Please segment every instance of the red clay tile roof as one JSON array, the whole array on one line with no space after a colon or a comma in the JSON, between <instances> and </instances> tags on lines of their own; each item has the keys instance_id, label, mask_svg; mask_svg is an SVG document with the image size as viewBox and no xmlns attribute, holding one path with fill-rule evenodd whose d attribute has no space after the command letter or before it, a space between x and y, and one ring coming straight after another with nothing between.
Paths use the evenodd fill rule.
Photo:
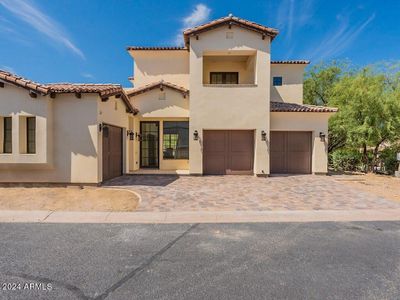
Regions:
<instances>
[{"instance_id":1,"label":"red clay tile roof","mask_svg":"<svg viewBox=\"0 0 400 300\"><path fill-rule=\"evenodd\" d=\"M188 29L183 32L184 37L185 45L188 45L190 36L193 36L220 26L227 25L234 25L254 31L262 34L268 36L270 36L272 40L278 35L279 31L276 29L268 27L243 19L230 15L229 16L220 18L204 24Z\"/></svg>"},{"instance_id":2,"label":"red clay tile roof","mask_svg":"<svg viewBox=\"0 0 400 300\"><path fill-rule=\"evenodd\" d=\"M284 102L272 102L271 100L270 107L270 111L273 112L337 112L338 110L337 108L320 106L317 106L305 104L286 103Z\"/></svg>"},{"instance_id":3,"label":"red clay tile roof","mask_svg":"<svg viewBox=\"0 0 400 300\"><path fill-rule=\"evenodd\" d=\"M278 60L276 61L271 61L271 64L308 64L311 62L307 60Z\"/></svg>"},{"instance_id":4,"label":"red clay tile roof","mask_svg":"<svg viewBox=\"0 0 400 300\"><path fill-rule=\"evenodd\" d=\"M127 92L127 97L132 97L146 92L153 89L158 88L162 89L164 87L170 88L179 92L185 97L189 94L189 90L183 87L162 80L157 82L156 82L145 85L141 87L136 88Z\"/></svg>"},{"instance_id":5,"label":"red clay tile roof","mask_svg":"<svg viewBox=\"0 0 400 300\"><path fill-rule=\"evenodd\" d=\"M172 51L181 50L187 50L189 49L185 47L171 46L148 46L150 47L142 46L130 46L126 48L128 51L132 50L136 51L147 50L174 50Z\"/></svg>"},{"instance_id":6,"label":"red clay tile roof","mask_svg":"<svg viewBox=\"0 0 400 300\"><path fill-rule=\"evenodd\" d=\"M126 106L129 111L133 113L137 113L139 111L131 105L121 85L115 84L84 84L62 83L40 84L5 71L0 70L0 80L29 90L37 93L43 95L53 94L70 93L98 93L100 97L105 98L116 95L120 95Z\"/></svg>"},{"instance_id":7,"label":"red clay tile roof","mask_svg":"<svg viewBox=\"0 0 400 300\"><path fill-rule=\"evenodd\" d=\"M42 84L37 83L32 81L16 75L6 71L0 70L0 80L1 80L8 83L33 91L43 95L46 95L49 91L48 87Z\"/></svg>"}]
</instances>

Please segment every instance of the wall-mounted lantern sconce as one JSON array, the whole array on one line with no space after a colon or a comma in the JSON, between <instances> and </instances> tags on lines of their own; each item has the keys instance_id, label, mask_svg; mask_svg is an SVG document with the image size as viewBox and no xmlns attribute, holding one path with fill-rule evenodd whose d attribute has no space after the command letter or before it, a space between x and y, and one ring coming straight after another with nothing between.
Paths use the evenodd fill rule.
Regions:
<instances>
[{"instance_id":1,"label":"wall-mounted lantern sconce","mask_svg":"<svg viewBox=\"0 0 400 300\"><path fill-rule=\"evenodd\" d=\"M321 132L320 131L319 136L321 141L324 142L325 142L325 137L326 137L325 133Z\"/></svg>"},{"instance_id":2,"label":"wall-mounted lantern sconce","mask_svg":"<svg viewBox=\"0 0 400 300\"><path fill-rule=\"evenodd\" d=\"M267 137L267 133L263 130L261 132L261 139L262 141L266 141Z\"/></svg>"},{"instance_id":3,"label":"wall-mounted lantern sconce","mask_svg":"<svg viewBox=\"0 0 400 300\"><path fill-rule=\"evenodd\" d=\"M99 132L101 132L103 127L103 124L101 123L99 123L98 129L99 127Z\"/></svg>"},{"instance_id":4,"label":"wall-mounted lantern sconce","mask_svg":"<svg viewBox=\"0 0 400 300\"><path fill-rule=\"evenodd\" d=\"M135 135L134 134L133 130L127 130L127 135L129 138L129 140L134 140Z\"/></svg>"},{"instance_id":5,"label":"wall-mounted lantern sconce","mask_svg":"<svg viewBox=\"0 0 400 300\"><path fill-rule=\"evenodd\" d=\"M199 139L199 135L197 130L195 130L193 134L193 138L194 140L198 140Z\"/></svg>"}]
</instances>

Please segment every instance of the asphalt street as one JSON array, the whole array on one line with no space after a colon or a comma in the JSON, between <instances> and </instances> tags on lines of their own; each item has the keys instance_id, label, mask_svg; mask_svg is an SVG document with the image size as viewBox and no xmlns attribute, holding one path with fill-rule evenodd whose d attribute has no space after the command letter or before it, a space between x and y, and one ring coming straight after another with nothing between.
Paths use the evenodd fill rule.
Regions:
<instances>
[{"instance_id":1,"label":"asphalt street","mask_svg":"<svg viewBox=\"0 0 400 300\"><path fill-rule=\"evenodd\" d=\"M400 299L400 222L367 222L331 223L275 223L149 225L121 224L0 224L0 299Z\"/></svg>"}]
</instances>

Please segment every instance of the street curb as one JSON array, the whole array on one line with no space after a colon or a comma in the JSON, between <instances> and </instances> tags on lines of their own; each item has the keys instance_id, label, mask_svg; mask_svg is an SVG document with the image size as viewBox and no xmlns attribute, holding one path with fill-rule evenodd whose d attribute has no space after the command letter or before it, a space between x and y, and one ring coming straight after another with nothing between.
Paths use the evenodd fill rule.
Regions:
<instances>
[{"instance_id":1,"label":"street curb","mask_svg":"<svg viewBox=\"0 0 400 300\"><path fill-rule=\"evenodd\" d=\"M0 211L0 223L91 223L126 224L130 223L135 224L171 224L194 223L245 223L268 222L338 222L361 221L400 221L400 209L385 209L377 210L359 209L357 210L328 210L296 211L185 211L163 212L83 212L61 211Z\"/></svg>"}]
</instances>

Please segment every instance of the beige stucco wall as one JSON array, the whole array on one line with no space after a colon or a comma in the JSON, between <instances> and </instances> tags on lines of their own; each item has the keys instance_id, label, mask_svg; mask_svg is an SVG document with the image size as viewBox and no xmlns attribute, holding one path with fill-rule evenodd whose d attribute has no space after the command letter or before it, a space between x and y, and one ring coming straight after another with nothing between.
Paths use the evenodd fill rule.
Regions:
<instances>
[{"instance_id":1,"label":"beige stucco wall","mask_svg":"<svg viewBox=\"0 0 400 300\"><path fill-rule=\"evenodd\" d=\"M188 88L189 74L189 53L187 50L169 51L163 50L161 51L129 51L130 55L134 58L134 66L133 70L134 74L134 84L136 88L146 84L163 80Z\"/></svg>"},{"instance_id":2,"label":"beige stucco wall","mask_svg":"<svg viewBox=\"0 0 400 300\"><path fill-rule=\"evenodd\" d=\"M282 112L271 112L271 131L307 131L312 132L312 173L327 173L328 163L328 120L332 113L310 113L298 112L300 113L290 112L286 113ZM320 131L326 134L325 142L321 141L319 135Z\"/></svg>"},{"instance_id":3,"label":"beige stucco wall","mask_svg":"<svg viewBox=\"0 0 400 300\"><path fill-rule=\"evenodd\" d=\"M181 93L169 88L164 88L164 91L159 91L161 90L157 88L130 98L131 104L140 111L138 115L144 118L185 118L189 117L189 99L187 95L184 99L182 93ZM165 100L159 100L160 93L165 93Z\"/></svg>"},{"instance_id":4,"label":"beige stucco wall","mask_svg":"<svg viewBox=\"0 0 400 300\"><path fill-rule=\"evenodd\" d=\"M269 157L267 144L261 140L261 131L265 130L269 134L269 106L270 84L270 41L268 37L263 40L260 34L233 26L230 31L234 31L234 39L226 39L227 27L222 27L199 35L199 40L191 37L190 44L190 135L191 137L196 129L199 133L199 140L195 141L190 138L190 174L202 174L203 170L202 162L202 142L203 130L220 129L242 129L255 130L255 151L254 174L269 174ZM235 51L256 51L256 86L219 87L203 86L203 53L210 53L230 50L233 56Z\"/></svg>"},{"instance_id":5,"label":"beige stucco wall","mask_svg":"<svg viewBox=\"0 0 400 300\"><path fill-rule=\"evenodd\" d=\"M0 182L49 182L72 183L98 183L98 168L97 163L98 143L97 108L98 95L82 94L82 98L78 99L72 94L57 95L55 99L39 96L35 99L30 97L27 90L6 84L5 88L0 90L0 108L1 114L8 114L13 113L18 115L22 113L36 116L43 119L44 127L39 122L36 134L37 139L36 146L39 152L46 148L48 158L47 163L35 162L26 163L23 157L28 155L15 154L14 159L9 159L6 154L1 154L0 171ZM13 147L14 152L19 147Z\"/></svg>"},{"instance_id":6,"label":"beige stucco wall","mask_svg":"<svg viewBox=\"0 0 400 300\"><path fill-rule=\"evenodd\" d=\"M40 167L44 164L52 164L52 126L51 126L53 114L53 102L47 98L41 97L38 99L31 98L26 90L21 89L11 85L6 84L5 87L0 89L0 103L1 131L0 152L3 152L3 117L12 117L12 153L8 154L4 153L0 153L0 167L9 164L24 164L33 167ZM26 154L26 117L36 116L36 154Z\"/></svg>"},{"instance_id":7,"label":"beige stucco wall","mask_svg":"<svg viewBox=\"0 0 400 300\"><path fill-rule=\"evenodd\" d=\"M271 101L280 102L285 102L303 104L303 85L304 69L306 65L302 64L271 64L271 82L270 86L271 90ZM282 76L283 82L283 86L273 86L272 79L275 76Z\"/></svg>"}]
</instances>

